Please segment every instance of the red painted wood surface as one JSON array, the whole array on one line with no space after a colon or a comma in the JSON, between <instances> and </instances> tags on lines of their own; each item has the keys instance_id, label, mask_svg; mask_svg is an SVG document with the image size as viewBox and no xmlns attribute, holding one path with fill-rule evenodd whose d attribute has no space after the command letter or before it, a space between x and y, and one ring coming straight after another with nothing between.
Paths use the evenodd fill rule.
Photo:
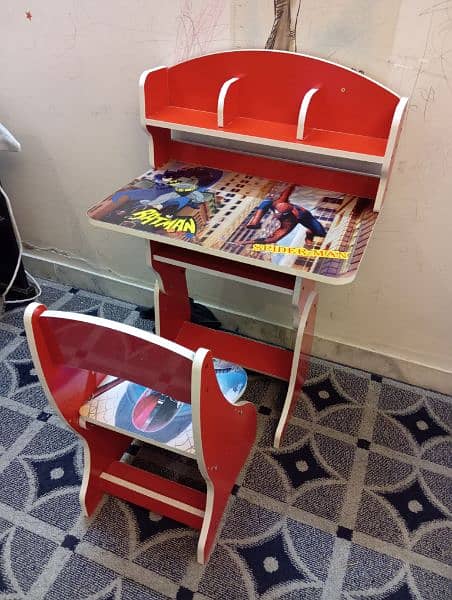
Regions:
<instances>
[{"instance_id":1,"label":"red painted wood surface","mask_svg":"<svg viewBox=\"0 0 452 600\"><path fill-rule=\"evenodd\" d=\"M200 423L193 414L194 436L200 435L202 442L202 452L204 465L200 465L201 472L207 479L207 496L206 513L198 548L198 560L203 563L208 559L214 545L219 525L233 486L241 469L249 454L256 436L256 407L248 402L240 402L234 405L225 400L218 385L213 365L212 352L207 352L199 374L200 380L194 382L194 388L200 383L200 400L199 405ZM193 399L193 406L197 405Z\"/></svg>"},{"instance_id":2,"label":"red painted wood surface","mask_svg":"<svg viewBox=\"0 0 452 600\"><path fill-rule=\"evenodd\" d=\"M152 95L145 95L145 112L153 113L164 108L167 106L169 97L168 79L167 68L165 67L161 67L159 68L151 69L146 76L146 88L152 88L153 92Z\"/></svg>"},{"instance_id":3,"label":"red painted wood surface","mask_svg":"<svg viewBox=\"0 0 452 600\"><path fill-rule=\"evenodd\" d=\"M131 437L117 432L87 424L86 430L78 425L74 428L84 440L86 444L84 456L84 471L83 482L80 494L80 501L86 512L87 516L91 516L97 508L105 492L100 475L109 468L113 461L119 460L126 451L131 442ZM60 402L58 394L54 398Z\"/></svg>"},{"instance_id":4,"label":"red painted wood surface","mask_svg":"<svg viewBox=\"0 0 452 600\"><path fill-rule=\"evenodd\" d=\"M81 491L81 503L88 515L92 514L101 500L104 493L99 483L99 476L110 464L114 460L119 459L130 444L131 439L116 432L103 429L83 429L79 423L79 409L91 396L101 380L105 375L87 370L68 367L63 361L57 345L45 326L46 319L42 315L47 308L43 305L36 305L31 318L34 341L44 379L51 395L48 401L53 401L63 418L86 442L85 451L85 468L84 479Z\"/></svg>"},{"instance_id":5,"label":"red painted wood surface","mask_svg":"<svg viewBox=\"0 0 452 600\"><path fill-rule=\"evenodd\" d=\"M174 501L181 502L201 511L204 511L206 502L206 494L182 484L172 481L130 465L117 461L110 465L106 472L110 475L169 498L168 502L159 501L144 494L105 479L100 480L102 487L105 492L121 498L129 502L136 504L187 525L196 529L201 529L203 517L183 510L174 505Z\"/></svg>"},{"instance_id":6,"label":"red painted wood surface","mask_svg":"<svg viewBox=\"0 0 452 600\"><path fill-rule=\"evenodd\" d=\"M171 396L183 402L190 402L191 396L190 384L191 360L148 340L143 339L135 334L116 330L113 323L107 327L102 322L92 323L80 321L62 316L48 318L45 314L40 317L41 327L54 361L71 368L106 374L132 381Z\"/></svg>"},{"instance_id":7,"label":"red painted wood surface","mask_svg":"<svg viewBox=\"0 0 452 600\"><path fill-rule=\"evenodd\" d=\"M200 347L210 349L215 357L236 363L248 369L287 381L291 375L292 351L234 334L211 329L190 322L190 310L186 282L185 269L156 260L154 256L160 251L171 257L179 257L203 256L202 264L214 270L219 267L214 258L206 255L187 254L187 251L151 241L151 263L163 282L165 293L159 293L159 304L158 315L161 335L195 351ZM279 283L285 287L294 283L294 278L279 273L256 269L224 260L225 269L231 268L233 273L239 272L258 282L261 271L264 281Z\"/></svg>"},{"instance_id":8,"label":"red painted wood surface","mask_svg":"<svg viewBox=\"0 0 452 600\"><path fill-rule=\"evenodd\" d=\"M170 151L171 158L185 162L191 163L263 177L277 181L285 181L300 185L305 185L327 190L352 194L371 199L375 198L377 191L379 179L371 176L331 170L324 168L288 162L261 156L255 156L227 150L201 146L184 142L172 141Z\"/></svg>"},{"instance_id":9,"label":"red painted wood surface","mask_svg":"<svg viewBox=\"0 0 452 600\"><path fill-rule=\"evenodd\" d=\"M377 156L384 156L387 140L383 138L332 131L306 127L303 140L296 139L297 124L278 123L271 121L240 117L233 119L229 118L228 124L222 128L225 132L284 142L296 143L301 146L306 145ZM171 123L175 125L183 125L197 127L205 129L216 129L217 114L176 107L167 107L155 114L152 118L158 121Z\"/></svg>"},{"instance_id":10,"label":"red painted wood surface","mask_svg":"<svg viewBox=\"0 0 452 600\"><path fill-rule=\"evenodd\" d=\"M152 158L154 166L157 168L161 167L171 159L171 151L172 147L171 134L170 130L157 127L148 127L148 130L152 137L150 138L151 142L151 146L153 154Z\"/></svg>"},{"instance_id":11,"label":"red painted wood surface","mask_svg":"<svg viewBox=\"0 0 452 600\"><path fill-rule=\"evenodd\" d=\"M57 347L49 337L43 325L44 321L41 315L46 311L46 306L41 304L36 306L31 317L31 325L37 352L40 360L42 371L48 386L57 403L60 412L72 427L78 427L78 412L81 405L86 402L97 387L98 383L106 376L102 373L96 374L89 371L83 371L70 369L58 359L59 355Z\"/></svg>"},{"instance_id":12,"label":"red painted wood surface","mask_svg":"<svg viewBox=\"0 0 452 600\"><path fill-rule=\"evenodd\" d=\"M79 316L46 314L46 306L35 304L31 306L31 332L27 330L34 360L43 383L49 390L50 396L65 419L85 441L85 467L81 492L81 502L87 514L91 515L106 492L164 515L201 530L197 559L204 563L211 551L228 498L237 476L254 442L256 430L256 408L246 401L232 406L223 396L218 385L210 352L199 350L194 362L185 358L190 367L187 372L185 363L177 363L181 357L177 353L175 364L171 357L172 352L158 345L158 353L152 340L144 340L132 331L119 331L100 320L92 319L89 323L78 320ZM98 386L100 368L104 372L151 387L158 371L162 373L158 378L168 394L174 397L180 392L189 393L188 400L192 400L193 427L198 465L207 483L207 495L180 484L149 473L118 461L134 437L95 425L80 423L79 410ZM183 386L180 379L182 372L187 379ZM145 350L145 345L152 349L151 353ZM172 368L180 368L179 372L173 372Z\"/></svg>"},{"instance_id":13,"label":"red painted wood surface","mask_svg":"<svg viewBox=\"0 0 452 600\"><path fill-rule=\"evenodd\" d=\"M185 321L176 339L177 343L193 349L202 347L211 349L215 357L228 361L233 361L245 368L287 381L289 379L292 360L292 351L231 333L215 330Z\"/></svg>"},{"instance_id":14,"label":"red painted wood surface","mask_svg":"<svg viewBox=\"0 0 452 600\"><path fill-rule=\"evenodd\" d=\"M158 274L160 278L160 285L164 287L158 293L158 320L160 327L159 333L161 336L171 340L175 340L181 327L186 320L190 320L191 312L186 279L185 269L180 267L165 264L161 262L154 261L151 254L151 266Z\"/></svg>"},{"instance_id":15,"label":"red painted wood surface","mask_svg":"<svg viewBox=\"0 0 452 600\"><path fill-rule=\"evenodd\" d=\"M154 258L152 263L160 262L157 257L161 257L180 262L188 266L199 267L216 272L225 273L237 277L261 283L265 285L272 285L289 290L293 290L295 282L295 276L283 273L262 269L257 269L246 264L232 261L227 259L200 253L195 251L154 241L150 242L151 253Z\"/></svg>"},{"instance_id":16,"label":"red painted wood surface","mask_svg":"<svg viewBox=\"0 0 452 600\"><path fill-rule=\"evenodd\" d=\"M398 96L357 72L323 60L298 54L273 51L246 50L242 51L221 52L192 59L168 68L166 82L162 71L147 78L144 85L145 103L145 117L216 130L216 116L218 95L224 82L233 77L240 77L240 96L239 115L223 128L227 131L284 141L295 141L296 127L301 101L306 92L313 87L320 89L307 111L307 136L303 143L372 154L383 155ZM346 133L351 137L345 138L340 135Z\"/></svg>"}]
</instances>

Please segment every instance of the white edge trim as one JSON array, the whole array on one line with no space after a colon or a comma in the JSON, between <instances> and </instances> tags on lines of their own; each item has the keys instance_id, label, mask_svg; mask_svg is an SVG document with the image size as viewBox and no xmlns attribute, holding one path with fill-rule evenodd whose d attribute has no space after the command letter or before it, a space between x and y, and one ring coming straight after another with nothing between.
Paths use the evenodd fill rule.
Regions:
<instances>
[{"instance_id":1,"label":"white edge trim","mask_svg":"<svg viewBox=\"0 0 452 600\"><path fill-rule=\"evenodd\" d=\"M202 273L238 282L255 287L257 287L287 295L292 295L293 291L287 288L281 287L276 285L263 283L263 282L246 278L203 267L187 262L187 263L180 261L157 255L154 255L154 260L159 262L185 268ZM155 300L155 306L157 304Z\"/></svg>"},{"instance_id":2,"label":"white edge trim","mask_svg":"<svg viewBox=\"0 0 452 600\"><path fill-rule=\"evenodd\" d=\"M111 330L121 332L143 340L186 358L188 360L193 361L195 354L194 352L176 343L149 332L144 331L127 324L115 322L102 318L89 315L82 314L63 311L57 311L47 310L41 315L50 318L61 319L65 319L82 322L104 327Z\"/></svg>"},{"instance_id":3,"label":"white edge trim","mask_svg":"<svg viewBox=\"0 0 452 600\"><path fill-rule=\"evenodd\" d=\"M214 487L211 480L205 463L202 443L201 432L200 397L201 392L202 370L205 360L209 350L203 348L199 348L196 353L193 361L191 387L192 421L194 443L198 468L206 483L206 502L204 518L198 541L197 552L197 559L200 564L204 564L203 555L212 516L214 497ZM234 407L249 404L248 401L234 402ZM221 393L220 396L232 409L231 405Z\"/></svg>"},{"instance_id":4,"label":"white edge trim","mask_svg":"<svg viewBox=\"0 0 452 600\"><path fill-rule=\"evenodd\" d=\"M146 70L140 75L139 80L139 105L140 121L143 128L148 134L146 124L145 105L145 95L144 90L147 77L152 73L163 69L167 69L167 67L162 65L151 69Z\"/></svg>"},{"instance_id":5,"label":"white edge trim","mask_svg":"<svg viewBox=\"0 0 452 600\"><path fill-rule=\"evenodd\" d=\"M239 77L233 77L223 83L218 96L217 109L217 123L218 127L225 127L224 118L224 106L227 94L230 88L235 82L239 81Z\"/></svg>"},{"instance_id":6,"label":"white edge trim","mask_svg":"<svg viewBox=\"0 0 452 600\"><path fill-rule=\"evenodd\" d=\"M294 329L297 329L300 322L301 317L299 309L299 304L302 291L303 281L303 277L298 277L300 278L296 278L291 300L292 311L293 315L292 321Z\"/></svg>"},{"instance_id":7,"label":"white edge trim","mask_svg":"<svg viewBox=\"0 0 452 600\"><path fill-rule=\"evenodd\" d=\"M154 286L154 324L156 335L160 336L160 300L159 295L161 291L158 276L156 279Z\"/></svg>"},{"instance_id":8,"label":"white edge trim","mask_svg":"<svg viewBox=\"0 0 452 600\"><path fill-rule=\"evenodd\" d=\"M158 493L115 476L105 472L100 474L100 478L120 486L171 506L177 509L196 516L204 517L204 511L185 503L164 495Z\"/></svg>"},{"instance_id":9,"label":"white edge trim","mask_svg":"<svg viewBox=\"0 0 452 600\"><path fill-rule=\"evenodd\" d=\"M388 181L389 173L394 154L401 131L408 101L408 97L401 97L395 109L388 138L386 150L383 160L380 182L378 188L373 209L375 212L379 212L382 206L385 193Z\"/></svg>"},{"instance_id":10,"label":"white edge trim","mask_svg":"<svg viewBox=\"0 0 452 600\"><path fill-rule=\"evenodd\" d=\"M210 482L210 477L205 463L202 444L201 431L200 397L201 393L202 373L202 368L209 350L204 348L199 348L196 352L193 361L191 383L191 395L192 417L193 436L195 449L195 453L198 464L198 467L206 482Z\"/></svg>"},{"instance_id":11,"label":"white edge trim","mask_svg":"<svg viewBox=\"0 0 452 600\"><path fill-rule=\"evenodd\" d=\"M350 159L380 165L383 163L383 157L381 156L321 147L322 146L312 146L304 143L300 140L299 142L289 142L235 133L222 130L215 130L194 126L181 124L155 119L146 119L146 124L182 132L196 133L214 137L250 142L267 146L281 148L287 148L301 152L327 156Z\"/></svg>"},{"instance_id":12,"label":"white edge trim","mask_svg":"<svg viewBox=\"0 0 452 600\"><path fill-rule=\"evenodd\" d=\"M211 480L205 463L202 443L201 430L200 400L202 376L202 369L208 353L208 349L200 348L196 353L193 361L191 385L192 423L195 451L198 468L206 483L206 501L204 519L199 536L197 548L197 559L199 563L204 564L203 555L212 516L214 499L214 487Z\"/></svg>"},{"instance_id":13,"label":"white edge trim","mask_svg":"<svg viewBox=\"0 0 452 600\"><path fill-rule=\"evenodd\" d=\"M84 461L84 465L81 485L79 493L79 499L83 514L86 518L88 515L85 499L87 490L90 473L90 452L89 447L85 439L74 429L70 425L61 413L51 393L44 375L37 348L31 321L33 313L37 307L45 305L37 302L33 302L26 307L24 314L24 326L31 356L36 372L49 404L65 424L70 427L81 441L83 445Z\"/></svg>"},{"instance_id":14,"label":"white edge trim","mask_svg":"<svg viewBox=\"0 0 452 600\"><path fill-rule=\"evenodd\" d=\"M211 52L210 53L206 53L196 57L192 57L188 59L174 64L173 66L196 60L205 56L210 56L218 54L223 54L243 52L263 52L268 53L268 52L294 55L295 54L302 57L316 60L326 64L332 65L352 73L377 85L398 98L402 97L391 89L368 76L360 73L354 69L326 59L303 53L295 53L292 51L257 48L259 49L249 48L241 48L239 49L235 49Z\"/></svg>"},{"instance_id":15,"label":"white edge trim","mask_svg":"<svg viewBox=\"0 0 452 600\"><path fill-rule=\"evenodd\" d=\"M182 248L235 261L265 269L273 270L295 276L313 280L333 285L344 285L353 282L357 274L359 269L348 275L337 277L330 277L307 272L297 269L276 265L272 263L237 255L232 255L222 251L211 248L207 248L177 239L164 238L160 235L136 229L131 229L94 219L88 216L88 219L91 224L97 227L113 231L125 235L129 235L155 241Z\"/></svg>"},{"instance_id":16,"label":"white edge trim","mask_svg":"<svg viewBox=\"0 0 452 600\"><path fill-rule=\"evenodd\" d=\"M21 145L11 132L0 122L0 151L10 151L17 152L21 150Z\"/></svg>"},{"instance_id":17,"label":"white edge trim","mask_svg":"<svg viewBox=\"0 0 452 600\"><path fill-rule=\"evenodd\" d=\"M304 96L301 103L298 118L297 131L296 136L298 140L303 140L305 136L305 127L308 109L312 98L319 90L319 88L311 88Z\"/></svg>"},{"instance_id":18,"label":"white edge trim","mask_svg":"<svg viewBox=\"0 0 452 600\"><path fill-rule=\"evenodd\" d=\"M306 326L309 316L314 304L318 298L318 293L314 291L309 294L301 315L297 333L293 355L291 371L286 398L281 413L275 434L274 443L274 448L280 448L281 438L286 424L289 411L292 404L292 398L297 377L299 356L300 356L302 342Z\"/></svg>"},{"instance_id":19,"label":"white edge trim","mask_svg":"<svg viewBox=\"0 0 452 600\"><path fill-rule=\"evenodd\" d=\"M149 134L148 153L148 158L149 164L151 168L155 168L156 166L155 159L155 155L154 142L152 134Z\"/></svg>"}]
</instances>

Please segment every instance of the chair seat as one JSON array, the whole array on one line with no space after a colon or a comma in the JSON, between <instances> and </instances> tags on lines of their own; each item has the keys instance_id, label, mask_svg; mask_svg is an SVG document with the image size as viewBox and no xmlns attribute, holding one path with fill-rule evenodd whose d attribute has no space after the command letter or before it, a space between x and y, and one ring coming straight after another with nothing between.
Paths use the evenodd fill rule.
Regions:
<instances>
[{"instance_id":1,"label":"chair seat","mask_svg":"<svg viewBox=\"0 0 452 600\"><path fill-rule=\"evenodd\" d=\"M137 439L190 457L195 459L195 449L193 437L191 405L130 381L107 376L101 382L89 401L80 408L79 414L84 421L130 435ZM247 383L247 374L243 368L222 360L214 359L214 367L220 389L227 400L231 403L237 402L245 390Z\"/></svg>"}]
</instances>

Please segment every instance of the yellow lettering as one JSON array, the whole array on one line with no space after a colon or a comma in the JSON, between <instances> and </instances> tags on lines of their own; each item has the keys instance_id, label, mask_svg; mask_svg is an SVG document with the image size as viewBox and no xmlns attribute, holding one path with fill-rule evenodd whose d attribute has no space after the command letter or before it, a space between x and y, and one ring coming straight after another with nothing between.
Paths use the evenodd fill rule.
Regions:
<instances>
[{"instance_id":1,"label":"yellow lettering","mask_svg":"<svg viewBox=\"0 0 452 600\"><path fill-rule=\"evenodd\" d=\"M188 233L195 234L196 232L196 224L195 220L191 217L185 221L183 231Z\"/></svg>"},{"instance_id":2,"label":"yellow lettering","mask_svg":"<svg viewBox=\"0 0 452 600\"><path fill-rule=\"evenodd\" d=\"M253 251L262 251L274 253L279 253L295 255L312 258L331 258L344 260L348 259L350 253L336 250L318 249L307 249L303 247L293 247L281 246L273 244L263 244L255 243L251 246Z\"/></svg>"},{"instance_id":3,"label":"yellow lettering","mask_svg":"<svg viewBox=\"0 0 452 600\"><path fill-rule=\"evenodd\" d=\"M192 234L196 234L196 222L193 217L180 217L175 219L171 219L161 214L158 210L153 208L149 209L145 209L132 213L131 220L137 220L144 225L151 225L157 228L162 228L169 232L187 232Z\"/></svg>"}]
</instances>

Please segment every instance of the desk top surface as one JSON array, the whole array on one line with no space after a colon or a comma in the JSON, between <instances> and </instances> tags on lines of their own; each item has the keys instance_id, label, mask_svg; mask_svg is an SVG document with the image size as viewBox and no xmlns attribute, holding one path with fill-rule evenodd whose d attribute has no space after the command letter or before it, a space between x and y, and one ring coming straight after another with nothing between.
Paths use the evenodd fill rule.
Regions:
<instances>
[{"instance_id":1,"label":"desk top surface","mask_svg":"<svg viewBox=\"0 0 452 600\"><path fill-rule=\"evenodd\" d=\"M334 284L349 283L354 279L377 218L377 213L373 212L373 201L348 194L292 184L234 172L176 162L171 162L161 168L148 171L90 209L88 215L93 224L123 233L191 249L251 265Z\"/></svg>"}]
</instances>

